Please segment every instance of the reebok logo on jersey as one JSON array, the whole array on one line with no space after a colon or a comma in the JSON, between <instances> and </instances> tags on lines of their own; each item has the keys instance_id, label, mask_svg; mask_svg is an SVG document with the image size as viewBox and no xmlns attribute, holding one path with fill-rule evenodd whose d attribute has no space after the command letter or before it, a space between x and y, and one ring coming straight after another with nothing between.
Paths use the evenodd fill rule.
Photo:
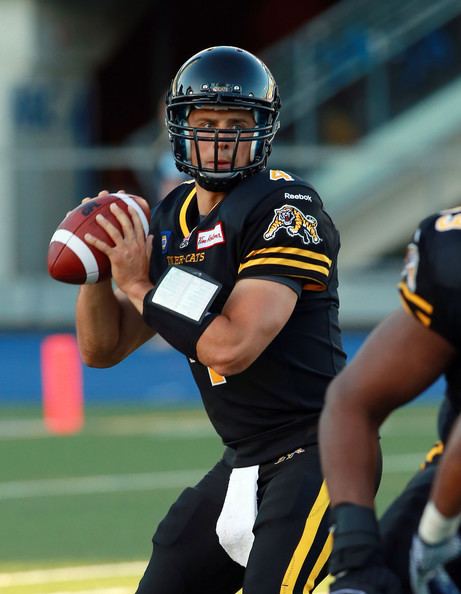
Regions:
<instances>
[{"instance_id":1,"label":"reebok logo on jersey","mask_svg":"<svg viewBox=\"0 0 461 594\"><path fill-rule=\"evenodd\" d=\"M215 245L224 243L225 241L221 222L218 222L213 229L201 231L197 234L197 250L206 249Z\"/></svg>"},{"instance_id":2,"label":"reebok logo on jersey","mask_svg":"<svg viewBox=\"0 0 461 594\"><path fill-rule=\"evenodd\" d=\"M284 204L281 208L274 209L274 217L262 237L267 241L273 239L278 231L282 229L291 237L300 236L304 244L312 243L317 244L323 240L318 236L317 227L318 223L316 218L310 215L305 215L297 208L291 205Z\"/></svg>"},{"instance_id":3,"label":"reebok logo on jersey","mask_svg":"<svg viewBox=\"0 0 461 594\"><path fill-rule=\"evenodd\" d=\"M286 191L284 195L285 199L304 200L308 200L306 201L312 202L312 198L310 195L296 194L292 194Z\"/></svg>"}]
</instances>

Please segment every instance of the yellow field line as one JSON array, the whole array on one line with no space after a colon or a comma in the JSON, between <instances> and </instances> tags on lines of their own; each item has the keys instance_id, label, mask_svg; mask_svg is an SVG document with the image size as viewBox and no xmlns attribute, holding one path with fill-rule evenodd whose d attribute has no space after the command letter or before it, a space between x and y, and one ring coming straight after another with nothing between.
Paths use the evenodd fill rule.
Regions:
<instances>
[{"instance_id":1,"label":"yellow field line","mask_svg":"<svg viewBox=\"0 0 461 594\"><path fill-rule=\"evenodd\" d=\"M133 594L133 588L93 588L90 590L61 590L58 592L53 592L49 594Z\"/></svg>"},{"instance_id":2,"label":"yellow field line","mask_svg":"<svg viewBox=\"0 0 461 594\"><path fill-rule=\"evenodd\" d=\"M134 562L121 562L110 564L106 564L83 566L76 566L56 568L31 570L7 573L0 573L0 588L19 586L34 585L58 582L81 581L91 579L99 579L126 576L142 576L148 561L136 561Z\"/></svg>"}]
</instances>

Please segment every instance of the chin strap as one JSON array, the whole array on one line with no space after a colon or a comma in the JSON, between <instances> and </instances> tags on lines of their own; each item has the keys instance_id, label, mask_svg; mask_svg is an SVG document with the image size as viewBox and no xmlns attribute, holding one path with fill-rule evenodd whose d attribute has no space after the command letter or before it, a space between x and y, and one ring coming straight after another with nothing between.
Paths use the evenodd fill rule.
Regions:
<instances>
[{"instance_id":1,"label":"chin strap","mask_svg":"<svg viewBox=\"0 0 461 594\"><path fill-rule=\"evenodd\" d=\"M244 178L243 174L237 173L233 174L232 176L220 178L221 177L211 177L208 175L198 171L194 177L199 185L206 190L214 192L228 191L233 188L236 184Z\"/></svg>"}]
</instances>

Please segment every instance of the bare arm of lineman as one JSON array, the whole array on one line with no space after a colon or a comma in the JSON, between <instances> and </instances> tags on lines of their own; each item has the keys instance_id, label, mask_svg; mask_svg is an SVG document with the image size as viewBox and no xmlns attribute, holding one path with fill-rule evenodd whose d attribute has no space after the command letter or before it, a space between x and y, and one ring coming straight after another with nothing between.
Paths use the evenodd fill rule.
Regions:
<instances>
[{"instance_id":1,"label":"bare arm of lineman","mask_svg":"<svg viewBox=\"0 0 461 594\"><path fill-rule=\"evenodd\" d=\"M217 316L203 333L197 344L197 354L200 362L210 367L222 375L231 375L242 371L248 367L268 345L283 327L289 318L294 308L298 297L295 291L287 286L273 281L254 279L245 279L238 282L226 303L221 315ZM98 222L106 231L115 243L113 247L89 235L85 236L86 241L102 251L110 258L113 277L121 291L128 297L134 310L141 314L143 310L143 301L146 294L154 285L149 281L145 239L141 223L135 211L129 208L130 218L114 204L110 207L122 226L122 233L101 215L97 217ZM124 303L125 310L121 320L130 315L130 308ZM121 340L122 352L131 352Z\"/></svg>"},{"instance_id":2,"label":"bare arm of lineman","mask_svg":"<svg viewBox=\"0 0 461 594\"><path fill-rule=\"evenodd\" d=\"M461 515L461 466L460 462L461 458L461 418L458 419L451 432L448 443L443 456L440 462L435 480L432 487L431 500L442 515L449 518Z\"/></svg>"},{"instance_id":3,"label":"bare arm of lineman","mask_svg":"<svg viewBox=\"0 0 461 594\"><path fill-rule=\"evenodd\" d=\"M378 428L390 412L415 397L441 374L455 355L455 349L449 342L433 331L426 328L402 310L393 313L374 330L350 365L331 383L327 395L327 400L320 424L320 440L322 464L333 506L344 502L373 507L375 488L375 476L378 441Z\"/></svg>"}]
</instances>

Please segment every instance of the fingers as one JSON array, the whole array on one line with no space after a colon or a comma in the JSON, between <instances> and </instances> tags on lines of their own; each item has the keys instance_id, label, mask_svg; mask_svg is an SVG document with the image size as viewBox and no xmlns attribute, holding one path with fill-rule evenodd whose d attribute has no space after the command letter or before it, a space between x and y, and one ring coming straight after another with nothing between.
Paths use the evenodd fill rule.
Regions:
<instances>
[{"instance_id":1,"label":"fingers","mask_svg":"<svg viewBox=\"0 0 461 594\"><path fill-rule=\"evenodd\" d=\"M143 226L138 214L134 208L130 206L128 208L129 216L115 203L111 203L110 209L120 225L120 229L109 220L101 214L96 215L96 221L113 241L115 245L123 240L134 241L145 243L145 235ZM105 242L97 240L91 234L87 234L90 238L90 243L100 249L100 244ZM101 243L95 244L95 240Z\"/></svg>"},{"instance_id":2,"label":"fingers","mask_svg":"<svg viewBox=\"0 0 461 594\"><path fill-rule=\"evenodd\" d=\"M117 219L122 229L122 233L125 238L134 238L138 241L145 242L146 237L143 226L138 213L134 207L128 205L128 216L125 211L116 204L118 203L114 203L109 206L111 211Z\"/></svg>"},{"instance_id":3,"label":"fingers","mask_svg":"<svg viewBox=\"0 0 461 594\"><path fill-rule=\"evenodd\" d=\"M118 221L121 227L123 236L127 238L130 238L134 236L134 232L133 223L132 219L127 215L125 211L120 208L116 203L112 203L110 206L111 211Z\"/></svg>"},{"instance_id":4,"label":"fingers","mask_svg":"<svg viewBox=\"0 0 461 594\"><path fill-rule=\"evenodd\" d=\"M128 215L114 202L110 207L111 211L117 219L122 229L123 236L127 238L133 238L137 241L144 243L146 238L146 235L141 220L137 211L134 207L128 205Z\"/></svg>"},{"instance_id":5,"label":"fingers","mask_svg":"<svg viewBox=\"0 0 461 594\"><path fill-rule=\"evenodd\" d=\"M89 244L95 247L106 255L109 256L112 248L105 242L95 237L91 234L87 232L84 236L84 240Z\"/></svg>"},{"instance_id":6,"label":"fingers","mask_svg":"<svg viewBox=\"0 0 461 594\"><path fill-rule=\"evenodd\" d=\"M153 242L154 236L151 234L149 234L146 239L146 255L148 260L150 261L152 253L153 247Z\"/></svg>"},{"instance_id":7,"label":"fingers","mask_svg":"<svg viewBox=\"0 0 461 594\"><path fill-rule=\"evenodd\" d=\"M136 238L144 242L146 239L146 233L145 231L139 215L136 209L132 206L128 206L128 211L131 217L135 233Z\"/></svg>"},{"instance_id":8,"label":"fingers","mask_svg":"<svg viewBox=\"0 0 461 594\"><path fill-rule=\"evenodd\" d=\"M111 205L111 209L122 227L122 231L114 225L114 224L101 214L96 214L96 221L100 227L102 227L107 234L112 240L114 244L121 242L125 238L129 238L130 234L129 229L124 227L120 220L120 213L114 212L113 205Z\"/></svg>"}]
</instances>

